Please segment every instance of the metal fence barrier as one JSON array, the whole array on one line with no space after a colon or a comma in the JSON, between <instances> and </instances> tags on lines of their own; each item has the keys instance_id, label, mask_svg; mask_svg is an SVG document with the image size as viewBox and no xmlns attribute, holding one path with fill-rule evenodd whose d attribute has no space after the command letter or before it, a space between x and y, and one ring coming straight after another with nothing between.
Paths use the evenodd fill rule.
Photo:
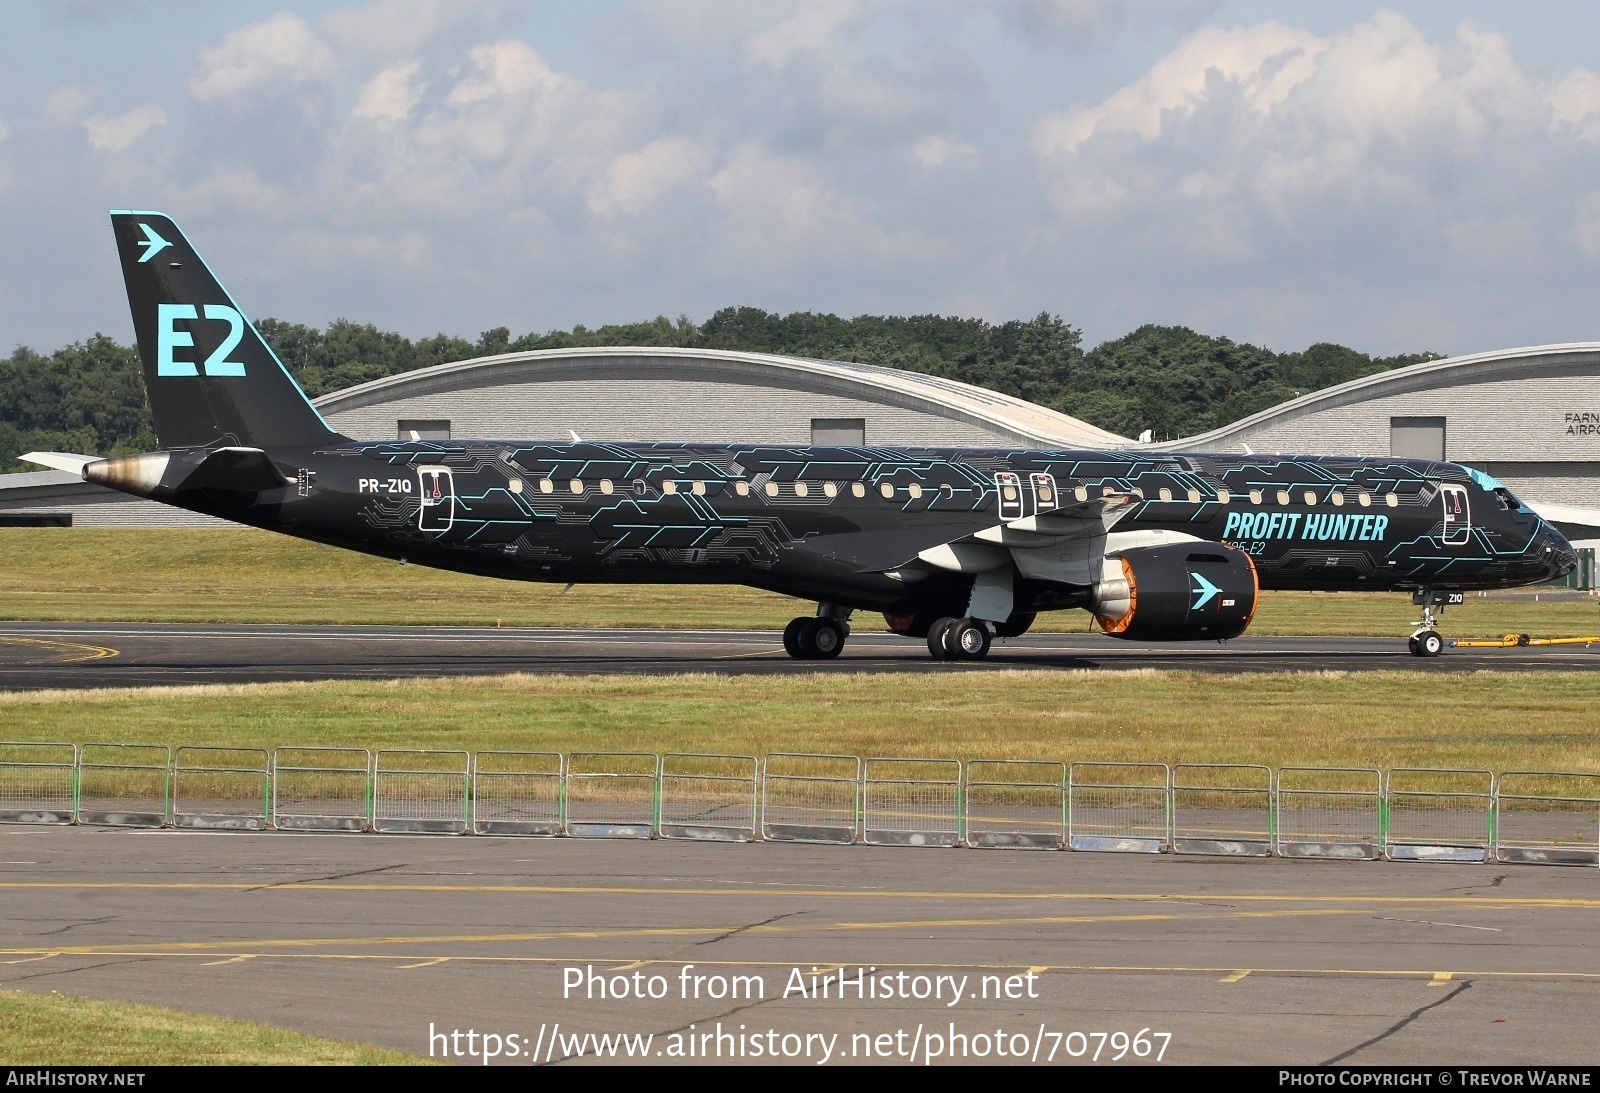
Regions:
<instances>
[{"instance_id":1,"label":"metal fence barrier","mask_svg":"<svg viewBox=\"0 0 1600 1093\"><path fill-rule=\"evenodd\" d=\"M0 822L34 824L71 824L75 819L77 798L78 747L69 743L46 743L0 742Z\"/></svg>"},{"instance_id":2,"label":"metal fence barrier","mask_svg":"<svg viewBox=\"0 0 1600 1093\"><path fill-rule=\"evenodd\" d=\"M802 753L768 753L762 764L761 836L767 840L830 843L853 843L859 824L861 760L854 756Z\"/></svg>"},{"instance_id":3,"label":"metal fence barrier","mask_svg":"<svg viewBox=\"0 0 1600 1093\"><path fill-rule=\"evenodd\" d=\"M270 827L270 756L266 749L205 746L180 746L175 752L172 771L172 820L176 827L257 831Z\"/></svg>"},{"instance_id":4,"label":"metal fence barrier","mask_svg":"<svg viewBox=\"0 0 1600 1093\"><path fill-rule=\"evenodd\" d=\"M1123 763L1077 762L1068 765L1068 846L1072 850L1159 853L1170 843L1170 768L1160 763Z\"/></svg>"},{"instance_id":5,"label":"metal fence barrier","mask_svg":"<svg viewBox=\"0 0 1600 1093\"><path fill-rule=\"evenodd\" d=\"M1267 767L1256 765L929 759L773 752L765 757L680 753L465 751L309 747L251 748L105 743L0 742L0 823L112 825L116 826L444 833L875 844L1221 855L1600 865L1600 772L1418 768Z\"/></svg>"},{"instance_id":6,"label":"metal fence barrier","mask_svg":"<svg viewBox=\"0 0 1600 1093\"><path fill-rule=\"evenodd\" d=\"M738 756L697 753L667 753L661 757L659 834L664 838L743 842L756 839L759 762L755 756Z\"/></svg>"},{"instance_id":7,"label":"metal fence barrier","mask_svg":"<svg viewBox=\"0 0 1600 1093\"><path fill-rule=\"evenodd\" d=\"M1391 860L1416 860L1462 862L1481 862L1488 859L1495 841L1494 820L1494 777L1491 771L1394 767L1387 773L1384 798L1386 806L1384 853Z\"/></svg>"},{"instance_id":8,"label":"metal fence barrier","mask_svg":"<svg viewBox=\"0 0 1600 1093\"><path fill-rule=\"evenodd\" d=\"M272 807L273 826L285 830L360 831L367 829L372 807L371 756L366 749L322 747L278 747L273 754Z\"/></svg>"},{"instance_id":9,"label":"metal fence barrier","mask_svg":"<svg viewBox=\"0 0 1600 1093\"><path fill-rule=\"evenodd\" d=\"M564 833L571 837L626 838L648 839L654 835L659 812L660 760L655 753L588 752L571 754L567 762Z\"/></svg>"},{"instance_id":10,"label":"metal fence barrier","mask_svg":"<svg viewBox=\"0 0 1600 1093\"><path fill-rule=\"evenodd\" d=\"M1371 859L1382 855L1384 805L1382 772L1374 768L1284 767L1277 772L1277 852L1284 857L1313 858Z\"/></svg>"},{"instance_id":11,"label":"metal fence barrier","mask_svg":"<svg viewBox=\"0 0 1600 1093\"><path fill-rule=\"evenodd\" d=\"M476 753L473 758L472 801L473 829L474 834L553 836L561 835L564 764L561 753L543 752L490 751Z\"/></svg>"},{"instance_id":12,"label":"metal fence barrier","mask_svg":"<svg viewBox=\"0 0 1600 1093\"><path fill-rule=\"evenodd\" d=\"M950 847L962 843L962 764L956 760L879 757L865 759L862 778L861 839L867 844Z\"/></svg>"},{"instance_id":13,"label":"metal fence barrier","mask_svg":"<svg viewBox=\"0 0 1600 1093\"><path fill-rule=\"evenodd\" d=\"M167 822L170 787L169 776L171 749L163 745L94 743L83 745L79 753L79 791L76 817L79 824L142 827L162 827Z\"/></svg>"},{"instance_id":14,"label":"metal fence barrier","mask_svg":"<svg viewBox=\"0 0 1600 1093\"><path fill-rule=\"evenodd\" d=\"M964 829L966 844L976 848L1061 849L1066 842L1066 763L1017 760L970 760L966 765L966 785L964 801Z\"/></svg>"},{"instance_id":15,"label":"metal fence barrier","mask_svg":"<svg viewBox=\"0 0 1600 1093\"><path fill-rule=\"evenodd\" d=\"M471 755L465 751L410 749L383 749L375 754L372 829L377 832L404 833L466 834L470 822L470 804Z\"/></svg>"},{"instance_id":16,"label":"metal fence barrier","mask_svg":"<svg viewBox=\"0 0 1600 1093\"><path fill-rule=\"evenodd\" d=\"M1600 774L1544 771L1506 771L1498 777L1496 791L1496 860L1508 863L1600 865Z\"/></svg>"},{"instance_id":17,"label":"metal fence barrier","mask_svg":"<svg viewBox=\"0 0 1600 1093\"><path fill-rule=\"evenodd\" d=\"M1253 765L1180 763L1172 766L1172 848L1175 853L1198 855L1271 856L1275 840L1275 815L1272 771L1269 767Z\"/></svg>"}]
</instances>

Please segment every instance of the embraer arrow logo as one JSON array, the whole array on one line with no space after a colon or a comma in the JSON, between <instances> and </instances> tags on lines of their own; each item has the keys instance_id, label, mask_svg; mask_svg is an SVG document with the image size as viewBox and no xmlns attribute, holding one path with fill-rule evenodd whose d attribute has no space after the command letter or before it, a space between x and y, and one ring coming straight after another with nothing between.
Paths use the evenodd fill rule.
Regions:
<instances>
[{"instance_id":1,"label":"embraer arrow logo","mask_svg":"<svg viewBox=\"0 0 1600 1093\"><path fill-rule=\"evenodd\" d=\"M137 261L141 264L146 263L163 250L171 246L171 242L163 238L147 224L141 222L139 226L147 238L136 242L138 246L147 248L145 252Z\"/></svg>"},{"instance_id":2,"label":"embraer arrow logo","mask_svg":"<svg viewBox=\"0 0 1600 1093\"><path fill-rule=\"evenodd\" d=\"M1190 610L1199 610L1220 593L1221 589L1212 583L1199 573L1191 571L1189 575L1197 582L1193 590L1198 597L1192 606Z\"/></svg>"}]
</instances>

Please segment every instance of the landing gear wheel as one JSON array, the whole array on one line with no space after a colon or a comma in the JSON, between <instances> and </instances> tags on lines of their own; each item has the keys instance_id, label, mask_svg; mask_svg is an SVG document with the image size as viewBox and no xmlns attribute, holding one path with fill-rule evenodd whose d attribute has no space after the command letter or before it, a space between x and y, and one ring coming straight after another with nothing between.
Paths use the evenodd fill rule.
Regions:
<instances>
[{"instance_id":1,"label":"landing gear wheel","mask_svg":"<svg viewBox=\"0 0 1600 1093\"><path fill-rule=\"evenodd\" d=\"M969 618L963 618L947 628L944 634L945 644L951 659L973 661L983 659L991 649L991 635L988 629L982 622Z\"/></svg>"},{"instance_id":2,"label":"landing gear wheel","mask_svg":"<svg viewBox=\"0 0 1600 1093\"><path fill-rule=\"evenodd\" d=\"M836 658L842 650L845 640L845 633L839 623L829 618L814 618L807 621L799 636L799 645L808 651L810 659L829 659Z\"/></svg>"},{"instance_id":3,"label":"landing gear wheel","mask_svg":"<svg viewBox=\"0 0 1600 1093\"><path fill-rule=\"evenodd\" d=\"M783 645L786 652L792 659L807 659L807 654L801 643L801 631L813 620L805 617L799 617L792 620L785 628L783 635Z\"/></svg>"},{"instance_id":4,"label":"landing gear wheel","mask_svg":"<svg viewBox=\"0 0 1600 1093\"><path fill-rule=\"evenodd\" d=\"M1412 655L1423 657L1435 657L1439 656L1444 646L1444 640L1438 632L1431 630L1426 630L1413 635L1409 643Z\"/></svg>"},{"instance_id":5,"label":"landing gear wheel","mask_svg":"<svg viewBox=\"0 0 1600 1093\"><path fill-rule=\"evenodd\" d=\"M955 626L958 620L948 617L942 617L937 619L928 627L927 642L930 653L936 660L944 660L953 658L945 642L946 631Z\"/></svg>"}]
</instances>

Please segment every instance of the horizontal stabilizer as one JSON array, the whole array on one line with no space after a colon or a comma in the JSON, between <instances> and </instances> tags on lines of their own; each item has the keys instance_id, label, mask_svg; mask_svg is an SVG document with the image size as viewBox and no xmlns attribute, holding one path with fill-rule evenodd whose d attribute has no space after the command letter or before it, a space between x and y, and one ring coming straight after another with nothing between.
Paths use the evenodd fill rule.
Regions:
<instances>
[{"instance_id":1,"label":"horizontal stabilizer","mask_svg":"<svg viewBox=\"0 0 1600 1093\"><path fill-rule=\"evenodd\" d=\"M58 452L30 452L19 456L20 459L53 469L63 471L81 476L83 467L90 463L99 461L102 457L97 456Z\"/></svg>"}]
</instances>

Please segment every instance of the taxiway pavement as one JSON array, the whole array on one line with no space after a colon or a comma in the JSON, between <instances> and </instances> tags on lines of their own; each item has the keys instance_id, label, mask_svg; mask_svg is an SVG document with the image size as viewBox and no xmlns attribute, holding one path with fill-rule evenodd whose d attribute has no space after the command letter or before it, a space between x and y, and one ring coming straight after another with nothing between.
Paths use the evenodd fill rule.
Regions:
<instances>
[{"instance_id":1,"label":"taxiway pavement","mask_svg":"<svg viewBox=\"0 0 1600 1093\"><path fill-rule=\"evenodd\" d=\"M0 986L166 1004L437 1055L446 1049L429 1032L517 1035L522 1063L537 1038L539 1062L581 1061L557 1034L653 1034L644 1062L689 1033L745 1037L719 1041L724 1060L758 1037L814 1052L833 1034L832 1061L906 1060L902 1052L954 1033L994 1055L995 1032L1011 1047L1055 1044L1058 1065L1100 1033L1171 1033L1167 1063L1593 1063L1600 1038L1600 951L1591 943L1600 894L1592 868L1193 858L1056 852L521 838L258 834L0 827ZM888 981L894 996L864 999L836 987L840 968L851 982L858 967ZM591 973L629 997L595 997ZM733 975L745 976L749 997L727 997ZM834 983L826 997L812 996L813 973ZM943 997L899 997L938 988Z\"/></svg>"},{"instance_id":2,"label":"taxiway pavement","mask_svg":"<svg viewBox=\"0 0 1600 1093\"><path fill-rule=\"evenodd\" d=\"M126 623L8 623L0 624L0 689L12 690L334 679L365 679L513 673L729 673L990 671L1008 669L1099 669L1178 668L1211 672L1419 670L1444 673L1493 669L1593 670L1600 667L1600 645L1476 649L1449 648L1438 659L1417 658L1407 653L1404 638L1285 638L1246 636L1226 643L1134 644L1095 634L1033 634L997 643L984 662L935 662L923 643L880 632L853 633L840 657L830 661L794 661L784 654L777 632L749 630L692 630L239 625Z\"/></svg>"}]
</instances>

